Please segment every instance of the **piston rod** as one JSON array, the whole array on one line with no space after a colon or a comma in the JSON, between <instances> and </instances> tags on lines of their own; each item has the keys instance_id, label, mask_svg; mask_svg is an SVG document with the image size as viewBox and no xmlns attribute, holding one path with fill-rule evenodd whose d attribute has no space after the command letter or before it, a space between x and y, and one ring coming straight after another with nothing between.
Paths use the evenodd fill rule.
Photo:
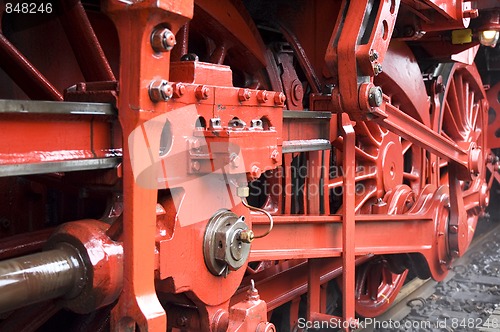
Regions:
<instances>
[{"instance_id":1,"label":"piston rod","mask_svg":"<svg viewBox=\"0 0 500 332\"><path fill-rule=\"evenodd\" d=\"M63 245L56 249L51 250L26 256L18 257L0 262L0 313L6 312L31 304L64 296L68 298L76 296L81 288L84 281L85 271L84 265L76 249L69 245Z\"/></svg>"}]
</instances>

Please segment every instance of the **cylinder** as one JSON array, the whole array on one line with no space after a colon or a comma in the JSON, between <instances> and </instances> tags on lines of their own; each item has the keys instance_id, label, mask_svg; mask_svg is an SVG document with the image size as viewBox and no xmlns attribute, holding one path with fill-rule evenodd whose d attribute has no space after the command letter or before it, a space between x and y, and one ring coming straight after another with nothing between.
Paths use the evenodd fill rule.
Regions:
<instances>
[{"instance_id":1,"label":"cylinder","mask_svg":"<svg viewBox=\"0 0 500 332\"><path fill-rule=\"evenodd\" d=\"M85 269L80 257L75 249L69 246L62 246L59 248L43 252L11 259L0 262L0 313L7 312L24 306L42 301L60 297L65 295L70 296L79 289L84 280Z\"/></svg>"}]
</instances>

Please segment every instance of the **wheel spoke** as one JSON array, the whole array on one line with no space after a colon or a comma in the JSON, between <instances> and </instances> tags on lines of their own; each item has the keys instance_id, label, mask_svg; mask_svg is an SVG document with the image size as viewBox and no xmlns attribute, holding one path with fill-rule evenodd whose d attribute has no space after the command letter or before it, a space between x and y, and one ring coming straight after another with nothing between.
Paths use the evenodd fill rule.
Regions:
<instances>
[{"instance_id":1,"label":"wheel spoke","mask_svg":"<svg viewBox=\"0 0 500 332\"><path fill-rule=\"evenodd\" d=\"M377 188L373 188L373 189L369 191L362 196L356 196L356 203L355 212L358 213L359 211L363 206L365 204L372 198L376 196Z\"/></svg>"},{"instance_id":2,"label":"wheel spoke","mask_svg":"<svg viewBox=\"0 0 500 332\"><path fill-rule=\"evenodd\" d=\"M380 263L373 264L375 265L371 267L371 273L369 274L369 278L367 282L367 288L368 294L370 299L374 301L378 299L379 292L379 288L382 280L382 263L378 262Z\"/></svg>"},{"instance_id":3,"label":"wheel spoke","mask_svg":"<svg viewBox=\"0 0 500 332\"><path fill-rule=\"evenodd\" d=\"M410 148L412 147L412 143L410 141L404 140L402 143L402 151L403 155L407 153Z\"/></svg>"},{"instance_id":4,"label":"wheel spoke","mask_svg":"<svg viewBox=\"0 0 500 332\"><path fill-rule=\"evenodd\" d=\"M358 122L355 127L356 134L356 138L365 145L377 147L380 146L380 137L377 137L370 129L367 124L367 122Z\"/></svg>"},{"instance_id":5,"label":"wheel spoke","mask_svg":"<svg viewBox=\"0 0 500 332\"><path fill-rule=\"evenodd\" d=\"M450 107L450 112L455 119L455 122L460 132L463 130L463 122L461 109L462 109L458 94L462 89L462 82L460 79L456 81L453 77L450 82L450 86L448 92L447 101Z\"/></svg>"},{"instance_id":6,"label":"wheel spoke","mask_svg":"<svg viewBox=\"0 0 500 332\"><path fill-rule=\"evenodd\" d=\"M446 132L450 133L455 137L461 137L462 135L459 128L457 123L456 122L453 112L448 102L446 101L445 100L444 110L444 114L443 127Z\"/></svg>"},{"instance_id":7,"label":"wheel spoke","mask_svg":"<svg viewBox=\"0 0 500 332\"><path fill-rule=\"evenodd\" d=\"M339 176L332 179L330 179L328 186L329 189L332 189L343 186L343 176ZM376 177L376 172L371 172L373 173L368 173L364 174L356 175L355 180L355 182L359 182L377 178Z\"/></svg>"},{"instance_id":8,"label":"wheel spoke","mask_svg":"<svg viewBox=\"0 0 500 332\"><path fill-rule=\"evenodd\" d=\"M412 173L406 172L403 173L403 178L408 180L411 181L418 181L420 178L420 176Z\"/></svg>"}]
</instances>

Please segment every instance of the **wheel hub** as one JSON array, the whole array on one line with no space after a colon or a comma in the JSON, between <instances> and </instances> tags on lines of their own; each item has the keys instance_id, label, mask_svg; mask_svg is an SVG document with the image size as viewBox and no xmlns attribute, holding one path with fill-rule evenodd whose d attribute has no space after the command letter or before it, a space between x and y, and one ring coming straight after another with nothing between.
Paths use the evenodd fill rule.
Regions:
<instances>
[{"instance_id":1,"label":"wheel hub","mask_svg":"<svg viewBox=\"0 0 500 332\"><path fill-rule=\"evenodd\" d=\"M235 214L227 210L219 210L210 220L207 225L204 238L204 259L207 267L211 273L217 276L226 275L231 271L235 271L242 267L247 260L250 253L250 244L242 240L240 236L243 231L248 230L248 226L246 225L244 216L239 217Z\"/></svg>"},{"instance_id":2,"label":"wheel hub","mask_svg":"<svg viewBox=\"0 0 500 332\"><path fill-rule=\"evenodd\" d=\"M403 149L398 137L392 133L388 133L384 138L381 148L381 165L384 189L388 191L394 188L399 184L403 183L403 171L404 167L403 158Z\"/></svg>"}]
</instances>

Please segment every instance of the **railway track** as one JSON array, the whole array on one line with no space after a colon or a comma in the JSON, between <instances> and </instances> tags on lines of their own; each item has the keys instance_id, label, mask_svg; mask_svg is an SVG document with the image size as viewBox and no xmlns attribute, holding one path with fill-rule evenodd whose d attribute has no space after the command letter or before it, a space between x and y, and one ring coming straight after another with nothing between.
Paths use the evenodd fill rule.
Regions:
<instances>
[{"instance_id":1,"label":"railway track","mask_svg":"<svg viewBox=\"0 0 500 332\"><path fill-rule=\"evenodd\" d=\"M478 331L491 332L500 330L500 244L497 240L500 235L500 223L483 220L479 227L483 228L473 242L468 252L462 257L454 262L448 275L442 282L437 282L431 279L423 280L416 278L405 284L392 306L387 312L377 318L364 320L357 331Z\"/></svg>"}]
</instances>

